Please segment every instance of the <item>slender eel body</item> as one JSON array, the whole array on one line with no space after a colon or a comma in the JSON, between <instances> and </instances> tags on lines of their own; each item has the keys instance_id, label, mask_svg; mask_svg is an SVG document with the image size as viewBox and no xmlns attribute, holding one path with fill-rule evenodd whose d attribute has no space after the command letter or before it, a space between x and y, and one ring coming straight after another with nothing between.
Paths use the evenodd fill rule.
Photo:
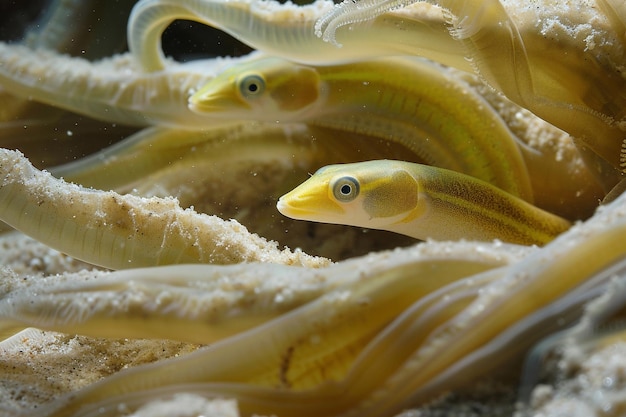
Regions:
<instances>
[{"instance_id":1,"label":"slender eel body","mask_svg":"<svg viewBox=\"0 0 626 417\"><path fill-rule=\"evenodd\" d=\"M134 7L128 23L128 33L129 49L146 71L157 71L166 67L160 40L162 34L169 24L178 19L192 20L218 28L258 50L305 63L329 63L344 62L375 55L423 55L447 64L471 71L471 66L463 57L463 46L448 36L441 10L429 5L421 5L401 11L387 13L375 19L372 24L355 31L348 27L339 29L337 36L345 46L341 50L314 35L314 23L334 7L331 1L319 0L304 6L296 6L290 3L283 4L273 1L247 0L142 0ZM368 36L374 30L377 36Z\"/></svg>"},{"instance_id":2,"label":"slender eel body","mask_svg":"<svg viewBox=\"0 0 626 417\"><path fill-rule=\"evenodd\" d=\"M400 143L420 157L421 162L465 173L488 182L516 196L532 202L532 192L526 167L514 137L504 122L483 98L461 81L452 77L440 66L417 58L391 58L363 61L341 65L315 67L298 64L279 58L261 58L234 67L221 73L190 98L190 109L207 117L290 122L297 121L340 130L360 133Z\"/></svg>"},{"instance_id":3,"label":"slender eel body","mask_svg":"<svg viewBox=\"0 0 626 417\"><path fill-rule=\"evenodd\" d=\"M460 239L485 240L499 239L507 242L523 244L545 244L570 227L568 221L537 208L487 183L456 172L428 166L398 161L380 160L350 164L333 165L322 168L304 183L279 199L277 206L281 213L292 218L322 222L344 224L392 231L421 239L456 240Z\"/></svg>"},{"instance_id":4,"label":"slender eel body","mask_svg":"<svg viewBox=\"0 0 626 417\"><path fill-rule=\"evenodd\" d=\"M172 64L164 71L148 73L138 70L128 54L119 55L109 59L93 62L77 57L72 58L46 50L34 50L19 44L0 43L0 83L3 89L14 94L102 120L134 126L145 126L153 124L172 126L189 129L206 126L205 120L191 112L186 106L189 95L222 70L227 61L203 61L199 64Z\"/></svg>"},{"instance_id":5,"label":"slender eel body","mask_svg":"<svg viewBox=\"0 0 626 417\"><path fill-rule=\"evenodd\" d=\"M279 255L288 264L300 264L300 259L310 259L287 250L279 251L275 244L249 233L246 228L234 221L227 222L217 217L198 213L190 209L182 209L176 200L171 198L146 198L88 189L53 178L49 173L38 171L18 152L0 148L0 219L15 228L75 258L111 269L118 269L179 263L208 263L225 264L267 259L268 256ZM321 264L328 264L327 260L320 260Z\"/></svg>"}]
</instances>

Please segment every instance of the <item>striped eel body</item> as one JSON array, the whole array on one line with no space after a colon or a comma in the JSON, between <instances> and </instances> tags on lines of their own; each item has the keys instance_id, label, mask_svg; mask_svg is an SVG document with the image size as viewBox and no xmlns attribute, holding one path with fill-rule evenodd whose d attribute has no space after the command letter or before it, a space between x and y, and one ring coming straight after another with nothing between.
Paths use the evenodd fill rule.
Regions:
<instances>
[{"instance_id":1,"label":"striped eel body","mask_svg":"<svg viewBox=\"0 0 626 417\"><path fill-rule=\"evenodd\" d=\"M496 239L519 244L545 244L570 227L570 223L566 220L544 211L484 182L463 174L439 168L399 161L376 160L359 163L332 165L321 168L310 178L295 189L279 199L277 207L281 213L291 218L321 222L343 224L392 231L420 239L457 240L462 238L486 241Z\"/></svg>"},{"instance_id":2,"label":"striped eel body","mask_svg":"<svg viewBox=\"0 0 626 417\"><path fill-rule=\"evenodd\" d=\"M419 157L421 162L461 172L479 178L528 201L532 201L532 192L527 170L514 136L499 116L480 95L474 92L463 82L449 75L438 65L415 58L389 58L329 66L310 66L298 64L279 58L268 57L243 63L225 71L210 81L190 98L190 109L211 118L223 118L289 122L304 122L341 131L354 132L400 143Z\"/></svg>"}]
</instances>

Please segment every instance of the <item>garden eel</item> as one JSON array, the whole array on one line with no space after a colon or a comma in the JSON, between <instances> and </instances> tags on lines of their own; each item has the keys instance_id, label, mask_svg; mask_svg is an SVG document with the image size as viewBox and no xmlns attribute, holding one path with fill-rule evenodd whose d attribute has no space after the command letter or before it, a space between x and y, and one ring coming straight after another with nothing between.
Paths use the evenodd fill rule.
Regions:
<instances>
[{"instance_id":1,"label":"garden eel","mask_svg":"<svg viewBox=\"0 0 626 417\"><path fill-rule=\"evenodd\" d=\"M212 118L220 118L289 122L304 122L319 126L364 134L400 143L419 157L421 162L465 173L488 182L512 194L532 202L532 191L526 166L514 136L499 116L479 94L473 92L469 86L446 73L441 66L416 58L391 57L330 66L310 66L298 64L279 58L267 57L240 64L226 70L211 80L189 99L189 106L194 111Z\"/></svg>"},{"instance_id":2,"label":"garden eel","mask_svg":"<svg viewBox=\"0 0 626 417\"><path fill-rule=\"evenodd\" d=\"M566 220L544 211L485 182L454 171L401 161L377 160L357 163L332 165L321 168L309 179L292 191L278 199L277 208L281 213L291 218L357 226L392 231L420 239L455 240L464 238L472 240L489 240L496 239L519 244L545 244L570 227L570 223Z\"/></svg>"}]
</instances>

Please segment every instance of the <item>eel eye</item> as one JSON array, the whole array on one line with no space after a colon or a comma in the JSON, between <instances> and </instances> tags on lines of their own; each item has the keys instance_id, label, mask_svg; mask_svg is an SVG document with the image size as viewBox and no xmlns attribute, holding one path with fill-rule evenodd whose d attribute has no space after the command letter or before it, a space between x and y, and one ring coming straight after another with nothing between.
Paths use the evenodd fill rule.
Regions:
<instances>
[{"instance_id":1,"label":"eel eye","mask_svg":"<svg viewBox=\"0 0 626 417\"><path fill-rule=\"evenodd\" d=\"M359 195L360 189L359 183L357 179L349 176L339 178L334 184L333 187L333 194L336 199L341 202L347 203L353 201Z\"/></svg>"},{"instance_id":2,"label":"eel eye","mask_svg":"<svg viewBox=\"0 0 626 417\"><path fill-rule=\"evenodd\" d=\"M253 75L248 75L242 78L239 84L239 87L241 95L246 98L252 98L260 95L264 92L265 88L265 82L263 78L259 75L251 74Z\"/></svg>"}]
</instances>

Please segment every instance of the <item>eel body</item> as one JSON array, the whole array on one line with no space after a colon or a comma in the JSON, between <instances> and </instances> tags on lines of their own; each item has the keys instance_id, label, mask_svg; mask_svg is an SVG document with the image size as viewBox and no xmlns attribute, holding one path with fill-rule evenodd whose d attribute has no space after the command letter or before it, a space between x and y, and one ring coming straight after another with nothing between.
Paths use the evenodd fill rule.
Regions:
<instances>
[{"instance_id":1,"label":"eel body","mask_svg":"<svg viewBox=\"0 0 626 417\"><path fill-rule=\"evenodd\" d=\"M416 155L420 162L461 172L479 178L528 201L533 201L529 175L515 137L500 117L483 98L462 81L446 73L443 67L417 58L386 58L329 66L311 66L294 63L277 57L265 57L235 66L218 75L190 98L189 105L192 110L211 118L249 119L276 122L304 122L341 131L353 132L399 143Z\"/></svg>"},{"instance_id":2,"label":"eel body","mask_svg":"<svg viewBox=\"0 0 626 417\"><path fill-rule=\"evenodd\" d=\"M517 244L545 244L570 227L568 221L538 208L485 182L457 172L429 166L399 161L378 160L349 164L340 164L323 167L305 182L279 199L277 207L281 213L291 218L329 223L345 224L362 227L392 231L421 239L451 240L466 239L485 241L496 239Z\"/></svg>"}]
</instances>

